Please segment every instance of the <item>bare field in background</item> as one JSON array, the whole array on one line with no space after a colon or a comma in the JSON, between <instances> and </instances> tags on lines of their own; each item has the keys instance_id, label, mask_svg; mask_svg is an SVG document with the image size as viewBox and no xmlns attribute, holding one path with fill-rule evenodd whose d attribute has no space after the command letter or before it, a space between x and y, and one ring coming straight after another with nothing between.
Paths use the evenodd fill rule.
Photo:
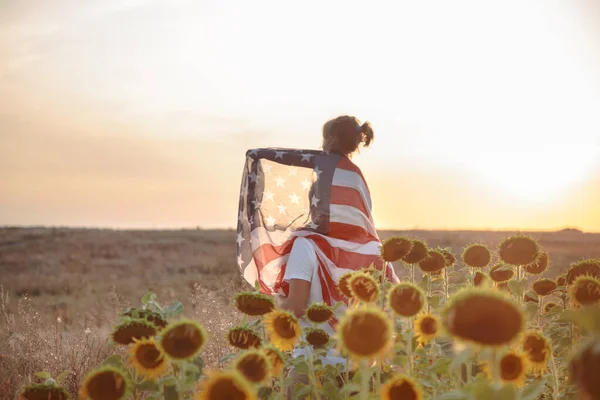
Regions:
<instances>
[{"instance_id":1,"label":"bare field in background","mask_svg":"<svg viewBox=\"0 0 600 400\"><path fill-rule=\"evenodd\" d=\"M25 382L33 371L44 370L57 374L67 369L70 373L67 383L71 391L76 390L79 381L91 366L115 350L109 346L106 340L119 311L130 305L137 305L144 293L150 290L156 293L161 304L180 300L185 306L184 314L197 320L206 327L211 337L203 358L211 366L216 366L219 359L230 351L224 338L226 331L241 320L241 316L232 305L231 298L238 290L251 287L242 281L237 268L235 252L235 232L231 230L116 230L41 228L1 228L0 233L0 284L2 288L0 324L0 399L11 398L15 388ZM600 257L600 235L566 230L558 232L530 233L550 255L550 269L545 274L551 278L561 273L572 262L585 257ZM380 236L384 239L396 234L424 240L431 247L450 247L458 259L465 245L476 242L495 247L499 241L514 232L470 231L381 231ZM407 269L398 264L396 270L399 276L406 276Z\"/></svg>"}]
</instances>

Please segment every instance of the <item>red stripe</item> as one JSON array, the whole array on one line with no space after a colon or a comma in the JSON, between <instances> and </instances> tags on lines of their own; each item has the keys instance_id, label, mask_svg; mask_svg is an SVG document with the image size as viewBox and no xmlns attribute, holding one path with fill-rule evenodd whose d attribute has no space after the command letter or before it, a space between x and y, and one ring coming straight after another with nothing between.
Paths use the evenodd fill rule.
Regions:
<instances>
[{"instance_id":1,"label":"red stripe","mask_svg":"<svg viewBox=\"0 0 600 400\"><path fill-rule=\"evenodd\" d=\"M365 229L356 225L348 224L337 222L329 222L329 231L328 236L338 239L354 242L354 243L365 244L374 240L380 241L379 239Z\"/></svg>"},{"instance_id":2,"label":"red stripe","mask_svg":"<svg viewBox=\"0 0 600 400\"><path fill-rule=\"evenodd\" d=\"M331 245L324 237L317 235L310 235L306 237L313 240L313 241L325 255L330 260L338 267L356 270L363 268L368 268L373 262L379 270L383 268L383 260L376 254L363 254L345 250Z\"/></svg>"},{"instance_id":3,"label":"red stripe","mask_svg":"<svg viewBox=\"0 0 600 400\"><path fill-rule=\"evenodd\" d=\"M335 185L331 187L330 202L332 204L350 206L354 207L360 210L365 216L369 216L369 220L371 220L369 211L364 203L363 198L357 190L353 188L342 186L337 186Z\"/></svg>"},{"instance_id":4,"label":"red stripe","mask_svg":"<svg viewBox=\"0 0 600 400\"><path fill-rule=\"evenodd\" d=\"M342 157L336 166L336 168L338 168L354 172L360 175L363 179L364 181L364 178L361 171L359 167L354 164L351 160L346 157Z\"/></svg>"},{"instance_id":5,"label":"red stripe","mask_svg":"<svg viewBox=\"0 0 600 400\"><path fill-rule=\"evenodd\" d=\"M282 244L278 246L273 245L268 243L264 244L258 248L253 252L253 257L259 273L259 275L262 268L272 261L290 252L296 238L295 236L290 239Z\"/></svg>"}]
</instances>

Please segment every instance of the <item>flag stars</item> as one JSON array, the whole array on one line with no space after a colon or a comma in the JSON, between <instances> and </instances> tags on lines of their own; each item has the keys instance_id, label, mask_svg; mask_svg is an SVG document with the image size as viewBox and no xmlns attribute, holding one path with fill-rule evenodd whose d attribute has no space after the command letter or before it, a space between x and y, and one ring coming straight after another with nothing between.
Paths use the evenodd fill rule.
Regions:
<instances>
[{"instance_id":1,"label":"flag stars","mask_svg":"<svg viewBox=\"0 0 600 400\"><path fill-rule=\"evenodd\" d=\"M239 222L243 222L244 218L243 212L241 211L240 211L238 216L238 220Z\"/></svg>"},{"instance_id":2,"label":"flag stars","mask_svg":"<svg viewBox=\"0 0 600 400\"><path fill-rule=\"evenodd\" d=\"M305 162L310 162L310 160L312 156L311 154L303 154L302 157L301 162L307 161Z\"/></svg>"},{"instance_id":3,"label":"flag stars","mask_svg":"<svg viewBox=\"0 0 600 400\"><path fill-rule=\"evenodd\" d=\"M311 206L315 206L316 207L320 201L320 199L319 199L314 195L313 194L311 201Z\"/></svg>"},{"instance_id":4,"label":"flag stars","mask_svg":"<svg viewBox=\"0 0 600 400\"><path fill-rule=\"evenodd\" d=\"M277 205L277 206L279 210L279 214L281 214L286 215L287 213L287 206L286 206L283 204L282 204Z\"/></svg>"},{"instance_id":5,"label":"flag stars","mask_svg":"<svg viewBox=\"0 0 600 400\"><path fill-rule=\"evenodd\" d=\"M238 233L236 242L237 242L238 245L241 245L245 240L242 234L240 233Z\"/></svg>"},{"instance_id":6,"label":"flag stars","mask_svg":"<svg viewBox=\"0 0 600 400\"><path fill-rule=\"evenodd\" d=\"M254 208L255 210L259 208L260 208L261 204L260 201L256 200L253 200L252 202L254 206Z\"/></svg>"},{"instance_id":7,"label":"flag stars","mask_svg":"<svg viewBox=\"0 0 600 400\"><path fill-rule=\"evenodd\" d=\"M279 176L275 179L277 186L277 187L281 187L283 188L285 184L285 179L280 176Z\"/></svg>"},{"instance_id":8,"label":"flag stars","mask_svg":"<svg viewBox=\"0 0 600 400\"><path fill-rule=\"evenodd\" d=\"M306 226L310 229L317 229L318 227L319 226L312 221Z\"/></svg>"},{"instance_id":9,"label":"flag stars","mask_svg":"<svg viewBox=\"0 0 600 400\"><path fill-rule=\"evenodd\" d=\"M319 166L315 167L314 171L317 175L317 179L318 179L320 175L323 171L322 171L317 167Z\"/></svg>"},{"instance_id":10,"label":"flag stars","mask_svg":"<svg viewBox=\"0 0 600 400\"><path fill-rule=\"evenodd\" d=\"M290 167L289 172L289 176L297 176L297 168L293 167Z\"/></svg>"},{"instance_id":11,"label":"flag stars","mask_svg":"<svg viewBox=\"0 0 600 400\"><path fill-rule=\"evenodd\" d=\"M264 193L265 199L268 200L274 201L274 193L268 190L265 190Z\"/></svg>"},{"instance_id":12,"label":"flag stars","mask_svg":"<svg viewBox=\"0 0 600 400\"><path fill-rule=\"evenodd\" d=\"M272 174L271 173L272 167L270 164L266 164L262 165L263 172L268 175Z\"/></svg>"},{"instance_id":13,"label":"flag stars","mask_svg":"<svg viewBox=\"0 0 600 400\"><path fill-rule=\"evenodd\" d=\"M274 226L276 219L270 215L266 218L267 226Z\"/></svg>"},{"instance_id":14,"label":"flag stars","mask_svg":"<svg viewBox=\"0 0 600 400\"><path fill-rule=\"evenodd\" d=\"M299 200L299 196L297 196L295 192L293 194L289 195L290 200L292 204L300 204Z\"/></svg>"},{"instance_id":15,"label":"flag stars","mask_svg":"<svg viewBox=\"0 0 600 400\"><path fill-rule=\"evenodd\" d=\"M302 186L304 190L309 190L311 185L311 182L307 179L305 178L301 183Z\"/></svg>"},{"instance_id":16,"label":"flag stars","mask_svg":"<svg viewBox=\"0 0 600 400\"><path fill-rule=\"evenodd\" d=\"M283 157L286 153L283 151L275 151L275 159L278 159L279 158L283 160Z\"/></svg>"},{"instance_id":17,"label":"flag stars","mask_svg":"<svg viewBox=\"0 0 600 400\"><path fill-rule=\"evenodd\" d=\"M248 176L251 182L251 183L255 183L257 182L259 177L254 172L249 175Z\"/></svg>"}]
</instances>

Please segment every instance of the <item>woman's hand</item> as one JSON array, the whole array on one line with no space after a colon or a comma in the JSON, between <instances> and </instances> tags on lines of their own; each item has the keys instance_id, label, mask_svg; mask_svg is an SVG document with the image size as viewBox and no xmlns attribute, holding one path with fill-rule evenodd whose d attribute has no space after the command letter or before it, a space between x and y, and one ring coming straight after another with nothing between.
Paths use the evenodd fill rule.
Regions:
<instances>
[{"instance_id":1,"label":"woman's hand","mask_svg":"<svg viewBox=\"0 0 600 400\"><path fill-rule=\"evenodd\" d=\"M275 301L278 308L284 309L292 312L295 316L299 318L303 316L307 306L310 290L310 282L300 279L291 279L289 282L289 293L287 297L284 297L280 295L275 295Z\"/></svg>"}]
</instances>

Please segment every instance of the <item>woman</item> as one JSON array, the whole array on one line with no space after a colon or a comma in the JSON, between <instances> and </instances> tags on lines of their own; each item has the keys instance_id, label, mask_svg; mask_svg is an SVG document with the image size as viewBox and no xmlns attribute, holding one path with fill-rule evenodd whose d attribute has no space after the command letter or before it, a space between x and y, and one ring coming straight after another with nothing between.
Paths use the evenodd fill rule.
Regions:
<instances>
[{"instance_id":1,"label":"woman","mask_svg":"<svg viewBox=\"0 0 600 400\"><path fill-rule=\"evenodd\" d=\"M247 281L260 287L262 292L276 295L278 307L292 311L298 318L303 328L311 325L302 317L309 304L323 302L332 306L339 302L335 317L320 327L333 336L339 316L345 311L346 298L339 292L336 284L340 276L348 272L373 266L381 270L389 281L399 281L391 265L380 259L381 243L373 222L370 193L361 171L351 160L361 145L368 147L375 137L369 122L362 124L354 116L341 116L324 123L322 151L278 149L258 149L249 151L242 183L238 229L238 262ZM323 364L345 364L345 359L333 348L322 360ZM304 176L302 184L307 193L300 201L297 193L296 176ZM294 358L304 354L306 350L298 348L294 350ZM291 371L295 381L306 381L301 377ZM289 197L291 202L284 202Z\"/></svg>"}]
</instances>

